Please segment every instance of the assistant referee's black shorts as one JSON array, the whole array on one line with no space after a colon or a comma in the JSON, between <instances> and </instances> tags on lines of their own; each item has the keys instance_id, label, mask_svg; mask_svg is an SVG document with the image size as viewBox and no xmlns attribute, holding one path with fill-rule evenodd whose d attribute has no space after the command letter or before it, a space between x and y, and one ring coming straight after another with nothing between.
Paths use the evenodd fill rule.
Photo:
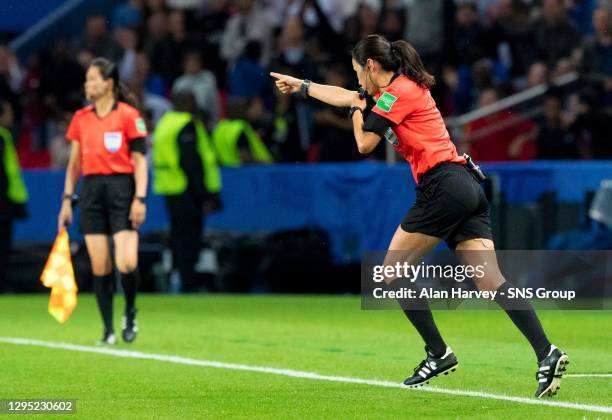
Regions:
<instances>
[{"instance_id":1,"label":"assistant referee's black shorts","mask_svg":"<svg viewBox=\"0 0 612 420\"><path fill-rule=\"evenodd\" d=\"M84 179L79 206L81 211L80 224L82 234L101 234L112 235L123 230L134 230L128 217L135 192L134 178L132 174L116 174L114 175L86 175Z\"/></svg>"},{"instance_id":2,"label":"assistant referee's black shorts","mask_svg":"<svg viewBox=\"0 0 612 420\"><path fill-rule=\"evenodd\" d=\"M407 232L417 232L443 239L451 249L455 249L458 243L466 240L478 238L492 239L489 211L489 203L480 184L463 164L446 162L434 167L423 175L419 184L416 188L417 193L415 203L408 211L401 224L402 229Z\"/></svg>"}]
</instances>

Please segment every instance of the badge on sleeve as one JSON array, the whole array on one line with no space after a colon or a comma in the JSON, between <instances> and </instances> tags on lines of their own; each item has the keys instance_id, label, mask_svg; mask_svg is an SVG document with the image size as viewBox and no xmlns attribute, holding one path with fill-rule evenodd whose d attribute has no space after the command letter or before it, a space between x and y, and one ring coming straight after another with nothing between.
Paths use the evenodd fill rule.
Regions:
<instances>
[{"instance_id":1,"label":"badge on sleeve","mask_svg":"<svg viewBox=\"0 0 612 420\"><path fill-rule=\"evenodd\" d=\"M109 152L113 153L117 152L120 148L122 144L122 132L104 132L104 143L105 147Z\"/></svg>"},{"instance_id":2,"label":"badge on sleeve","mask_svg":"<svg viewBox=\"0 0 612 420\"><path fill-rule=\"evenodd\" d=\"M147 134L147 131L145 121L141 118L137 118L135 122L136 127L139 133L145 135Z\"/></svg>"},{"instance_id":3,"label":"badge on sleeve","mask_svg":"<svg viewBox=\"0 0 612 420\"><path fill-rule=\"evenodd\" d=\"M387 92L384 92L379 98L376 104L379 108L386 112L389 112L394 104L397 100L398 98L391 94Z\"/></svg>"}]
</instances>

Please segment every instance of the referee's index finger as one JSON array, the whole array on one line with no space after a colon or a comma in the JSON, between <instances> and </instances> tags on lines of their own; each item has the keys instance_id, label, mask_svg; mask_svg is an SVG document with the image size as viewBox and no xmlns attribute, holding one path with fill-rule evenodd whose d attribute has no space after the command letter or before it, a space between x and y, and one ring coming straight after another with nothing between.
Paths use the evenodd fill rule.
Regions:
<instances>
[{"instance_id":1,"label":"referee's index finger","mask_svg":"<svg viewBox=\"0 0 612 420\"><path fill-rule=\"evenodd\" d=\"M273 78L279 79L283 77L284 77L284 75L274 72L269 72L270 76L275 77Z\"/></svg>"}]
</instances>

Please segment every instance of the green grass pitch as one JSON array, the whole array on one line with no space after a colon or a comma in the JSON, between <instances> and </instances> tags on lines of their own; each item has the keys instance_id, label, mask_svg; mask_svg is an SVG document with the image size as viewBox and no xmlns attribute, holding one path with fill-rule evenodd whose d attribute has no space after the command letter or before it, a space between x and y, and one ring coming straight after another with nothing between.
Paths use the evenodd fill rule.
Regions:
<instances>
[{"instance_id":1,"label":"green grass pitch","mask_svg":"<svg viewBox=\"0 0 612 420\"><path fill-rule=\"evenodd\" d=\"M178 364L154 360L140 360L100 354L0 343L0 399L75 399L78 413L67 418L116 419L187 418L368 418L418 418L581 419L612 418L612 414L483 398L361 384L324 381L263 373ZM305 371L328 375L401 382L423 357L423 343L400 311L361 311L358 296L253 296L203 295L183 296L143 295L138 299L140 336L132 345L122 343L113 348L205 360ZM535 387L535 360L531 348L502 311L439 311L434 313L443 334L460 359L458 371L431 382L432 387L532 398ZM90 346L101 336L101 324L92 294L82 294L75 312L65 325L60 325L46 313L47 295L0 295L0 337L17 337ZM540 311L540 315L550 340L569 353L571 361L569 373L612 373L612 311ZM612 407L612 377L567 378L554 401ZM115 325L119 331L123 298L115 297Z\"/></svg>"}]
</instances>

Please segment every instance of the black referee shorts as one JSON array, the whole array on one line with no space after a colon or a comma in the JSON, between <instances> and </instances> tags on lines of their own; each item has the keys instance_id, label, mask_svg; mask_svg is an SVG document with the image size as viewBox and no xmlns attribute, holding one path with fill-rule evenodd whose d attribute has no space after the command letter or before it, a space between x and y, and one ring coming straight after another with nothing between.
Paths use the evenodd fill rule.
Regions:
<instances>
[{"instance_id":1,"label":"black referee shorts","mask_svg":"<svg viewBox=\"0 0 612 420\"><path fill-rule=\"evenodd\" d=\"M132 225L129 219L129 214L135 191L134 178L132 174L117 174L115 175L86 175L84 179L79 205L81 210L80 225L82 234L101 234L112 235L123 230L133 230Z\"/></svg>"},{"instance_id":2,"label":"black referee shorts","mask_svg":"<svg viewBox=\"0 0 612 420\"><path fill-rule=\"evenodd\" d=\"M464 165L457 163L441 163L424 174L420 183L416 188L417 193L415 203L408 211L401 224L402 229L407 232L417 232L443 239L451 249L455 249L458 243L466 240L478 238L492 239L488 201L480 184Z\"/></svg>"}]
</instances>

